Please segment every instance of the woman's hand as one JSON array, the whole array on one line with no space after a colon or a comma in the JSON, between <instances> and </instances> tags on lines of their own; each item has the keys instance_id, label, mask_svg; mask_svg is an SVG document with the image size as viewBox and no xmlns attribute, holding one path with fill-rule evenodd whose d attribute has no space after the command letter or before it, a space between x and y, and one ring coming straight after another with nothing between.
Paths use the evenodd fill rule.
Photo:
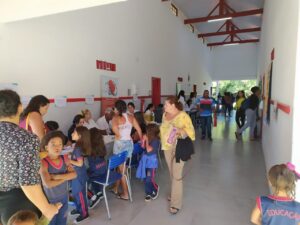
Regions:
<instances>
[{"instance_id":1,"label":"woman's hand","mask_svg":"<svg viewBox=\"0 0 300 225\"><path fill-rule=\"evenodd\" d=\"M184 129L180 128L177 128L177 132L176 133L178 137L184 138L188 135L187 134Z\"/></svg>"}]
</instances>

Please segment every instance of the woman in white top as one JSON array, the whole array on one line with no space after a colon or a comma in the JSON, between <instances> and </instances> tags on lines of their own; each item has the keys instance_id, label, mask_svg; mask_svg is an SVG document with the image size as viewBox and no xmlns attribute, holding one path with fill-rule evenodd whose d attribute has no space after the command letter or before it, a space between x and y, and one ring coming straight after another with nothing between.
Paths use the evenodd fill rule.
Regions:
<instances>
[{"instance_id":1,"label":"woman in white top","mask_svg":"<svg viewBox=\"0 0 300 225\"><path fill-rule=\"evenodd\" d=\"M181 90L178 95L177 97L179 101L179 103L180 101L183 107L184 107L186 103L185 100L185 92L182 90Z\"/></svg>"},{"instance_id":2,"label":"woman in white top","mask_svg":"<svg viewBox=\"0 0 300 225\"><path fill-rule=\"evenodd\" d=\"M90 110L88 109L84 109L86 110L82 110L82 114L84 117L84 122L83 126L89 129L94 128L94 127L99 129L99 128L96 122L92 119L92 115Z\"/></svg>"},{"instance_id":3,"label":"woman in white top","mask_svg":"<svg viewBox=\"0 0 300 225\"><path fill-rule=\"evenodd\" d=\"M115 139L113 151L114 154L118 154L124 151L128 151L128 157L132 157L131 156L133 149L133 143L131 137L131 131L133 126L136 129L141 140L142 136L141 130L138 123L134 117L134 116L126 114L127 109L125 101L119 100L115 102L115 115L112 121L112 129L115 135ZM118 191L119 183L115 184L114 193L117 194L120 199L127 200L129 199L129 195L125 177L121 178L121 186L124 192L119 194ZM119 166L119 170L123 172L123 165Z\"/></svg>"}]
</instances>

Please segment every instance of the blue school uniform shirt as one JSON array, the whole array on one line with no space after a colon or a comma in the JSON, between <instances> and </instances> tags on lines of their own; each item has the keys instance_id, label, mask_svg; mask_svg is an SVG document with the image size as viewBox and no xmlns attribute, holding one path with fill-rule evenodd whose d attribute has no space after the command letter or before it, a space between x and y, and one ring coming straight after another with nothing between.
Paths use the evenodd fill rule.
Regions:
<instances>
[{"instance_id":1,"label":"blue school uniform shirt","mask_svg":"<svg viewBox=\"0 0 300 225\"><path fill-rule=\"evenodd\" d=\"M273 196L261 196L257 198L257 205L261 212L262 216L262 225L298 225L300 222L300 203L297 202L292 199Z\"/></svg>"},{"instance_id":2,"label":"blue school uniform shirt","mask_svg":"<svg viewBox=\"0 0 300 225\"><path fill-rule=\"evenodd\" d=\"M93 178L100 177L106 175L107 168L107 164L104 158L99 156L89 156L88 159L89 168L88 169L88 174L89 178Z\"/></svg>"},{"instance_id":3,"label":"blue school uniform shirt","mask_svg":"<svg viewBox=\"0 0 300 225\"><path fill-rule=\"evenodd\" d=\"M197 97L196 104L199 105L200 105L200 109L201 109L204 111L200 111L200 116L211 116L212 114L212 108L215 103L215 100L214 99L209 97L210 98L199 97L198 99Z\"/></svg>"},{"instance_id":4,"label":"blue school uniform shirt","mask_svg":"<svg viewBox=\"0 0 300 225\"><path fill-rule=\"evenodd\" d=\"M68 195L68 182L66 181L61 184L57 186L51 188L47 188L47 187L43 185L43 189L45 194L46 195L49 202L54 203L60 202L61 200L65 199ZM50 175L53 174L63 174L67 173L67 166L66 161L68 160L66 156L60 156L60 161L58 165L53 162L49 157L47 157L42 160L42 164L46 167Z\"/></svg>"},{"instance_id":5,"label":"blue school uniform shirt","mask_svg":"<svg viewBox=\"0 0 300 225\"><path fill-rule=\"evenodd\" d=\"M136 177L140 179L142 179L146 178L146 169L149 169L158 168L158 162L157 155L159 150L160 142L159 140L155 139L148 144L154 149L150 152L145 152L142 156L140 160L139 165L136 172Z\"/></svg>"},{"instance_id":6,"label":"blue school uniform shirt","mask_svg":"<svg viewBox=\"0 0 300 225\"><path fill-rule=\"evenodd\" d=\"M83 163L84 164L80 167L73 165L75 166L73 166L77 174L77 178L73 180L72 181L72 191L73 193L77 193L81 191L85 186L87 179L87 172L85 164ZM79 147L75 147L71 155L71 159L75 161L77 161L80 159L84 160L83 154L81 148Z\"/></svg>"}]
</instances>

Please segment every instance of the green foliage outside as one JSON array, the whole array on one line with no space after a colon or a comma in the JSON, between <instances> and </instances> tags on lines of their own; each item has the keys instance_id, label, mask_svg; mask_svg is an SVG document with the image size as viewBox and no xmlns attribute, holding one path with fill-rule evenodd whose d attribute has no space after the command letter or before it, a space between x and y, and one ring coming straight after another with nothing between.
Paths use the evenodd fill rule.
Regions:
<instances>
[{"instance_id":1,"label":"green foliage outside","mask_svg":"<svg viewBox=\"0 0 300 225\"><path fill-rule=\"evenodd\" d=\"M222 96L223 96L225 92L230 92L234 94L241 90L244 90L246 94L246 95L250 95L251 91L250 90L252 87L257 85L257 81L255 80L222 80L224 81L219 81L219 91ZM219 93L216 93L216 90L217 82L213 82L213 96L215 96Z\"/></svg>"}]
</instances>

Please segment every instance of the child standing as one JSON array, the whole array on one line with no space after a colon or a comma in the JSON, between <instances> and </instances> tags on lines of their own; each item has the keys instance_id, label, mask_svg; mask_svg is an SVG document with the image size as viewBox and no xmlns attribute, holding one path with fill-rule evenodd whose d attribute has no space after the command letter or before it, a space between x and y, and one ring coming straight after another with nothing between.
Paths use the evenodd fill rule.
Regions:
<instances>
[{"instance_id":1,"label":"child standing","mask_svg":"<svg viewBox=\"0 0 300 225\"><path fill-rule=\"evenodd\" d=\"M269 184L272 189L273 195L265 196L261 196L257 198L257 202L251 216L251 222L257 225L296 225L300 224L300 204L294 200L295 196L295 186L296 180L300 178L300 174L296 172L294 164L288 163L287 164L275 165L269 170L268 177Z\"/></svg>"},{"instance_id":2,"label":"child standing","mask_svg":"<svg viewBox=\"0 0 300 225\"><path fill-rule=\"evenodd\" d=\"M89 130L85 127L76 127L72 134L72 138L76 143L73 151L71 154L71 158L70 162L74 167L77 174L77 179L72 180L71 184L72 190L72 195L75 200L76 209L71 211L71 215L79 214L79 216L75 219L74 223L78 224L79 223L85 220L89 217L88 211L88 207L86 193L87 173L86 168L84 162L84 156L89 156L91 151L90 134Z\"/></svg>"},{"instance_id":3,"label":"child standing","mask_svg":"<svg viewBox=\"0 0 300 225\"><path fill-rule=\"evenodd\" d=\"M155 124L148 124L146 128L146 135L143 136L143 141L142 148L143 146L146 150L147 151L143 154L138 167L137 172L137 178L140 178L145 179L145 201L148 202L157 198L159 193L159 187L155 181L155 171L158 167L158 163L157 156L159 149L160 144L159 137L159 127Z\"/></svg>"},{"instance_id":4,"label":"child standing","mask_svg":"<svg viewBox=\"0 0 300 225\"><path fill-rule=\"evenodd\" d=\"M106 152L106 150L104 142L103 137L100 130L96 128L92 128L91 130L90 128L91 142L91 154L88 158L88 163L89 167L87 171L88 171L88 175L89 179L92 189L93 197L92 195L91 200L89 208L94 208L99 202L103 197L102 188L104 187L91 181L100 177L105 177L106 175L107 168L107 164L105 160Z\"/></svg>"},{"instance_id":5,"label":"child standing","mask_svg":"<svg viewBox=\"0 0 300 225\"><path fill-rule=\"evenodd\" d=\"M45 135L42 140L41 145L42 150L46 150L48 154L47 157L42 160L40 172L42 180L44 192L47 197L48 201L53 204L58 203L62 204L58 214L56 214L50 222L50 225L66 225L67 221L68 197L68 181L76 178L76 173L70 164L69 160L67 156L62 156L61 153L63 148L64 136L62 132L58 131L51 131Z\"/></svg>"}]
</instances>

